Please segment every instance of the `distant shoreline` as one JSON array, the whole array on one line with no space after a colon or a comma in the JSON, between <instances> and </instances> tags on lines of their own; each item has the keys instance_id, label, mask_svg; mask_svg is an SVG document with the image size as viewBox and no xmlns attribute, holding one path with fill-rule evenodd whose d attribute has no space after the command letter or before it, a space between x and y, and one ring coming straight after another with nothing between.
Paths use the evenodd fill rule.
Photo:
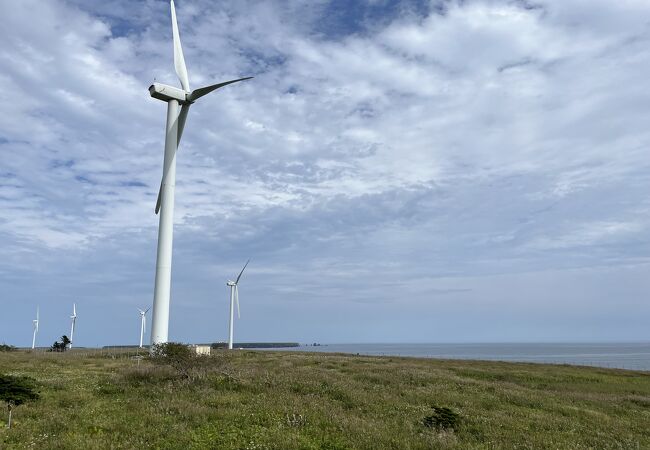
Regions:
<instances>
[{"instance_id":1,"label":"distant shoreline","mask_svg":"<svg viewBox=\"0 0 650 450\"><path fill-rule=\"evenodd\" d=\"M322 353L339 353L355 355L404 357L430 359L515 362L612 368L633 370L650 371L650 342L600 343L569 342L565 343L500 343L396 344L392 343L376 344L300 344L296 342L243 342L234 344L235 349L288 351ZM102 351L119 350L123 351L138 350L137 346L75 347L73 352L98 350ZM194 345L209 345L215 350L225 348L227 344L220 342ZM40 347L36 351L43 352L48 349Z\"/></svg>"},{"instance_id":2,"label":"distant shoreline","mask_svg":"<svg viewBox=\"0 0 650 450\"><path fill-rule=\"evenodd\" d=\"M285 350L301 352L357 354L367 356L380 356L409 357L430 359L493 361L531 363L599 367L650 371L650 343L639 342L629 343L550 343L440 344L329 344L302 346Z\"/></svg>"},{"instance_id":3,"label":"distant shoreline","mask_svg":"<svg viewBox=\"0 0 650 450\"><path fill-rule=\"evenodd\" d=\"M293 348L300 347L302 344L295 342L246 342L242 343L234 342L233 345L234 348L244 348L248 349L259 348ZM225 342L217 342L213 343L188 343L188 345L209 346L214 349L225 348L229 345ZM106 346L102 346L101 349L109 350L110 349L135 349L140 348L136 345L108 345ZM92 349L92 347L76 347L79 348L83 348ZM149 344L142 347L145 348L149 348Z\"/></svg>"}]
</instances>

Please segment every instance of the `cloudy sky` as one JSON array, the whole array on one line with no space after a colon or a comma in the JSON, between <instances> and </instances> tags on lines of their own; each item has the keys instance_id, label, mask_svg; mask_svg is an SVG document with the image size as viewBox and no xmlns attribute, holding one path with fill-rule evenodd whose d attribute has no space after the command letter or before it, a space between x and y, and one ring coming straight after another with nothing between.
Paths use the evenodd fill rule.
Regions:
<instances>
[{"instance_id":1,"label":"cloudy sky","mask_svg":"<svg viewBox=\"0 0 650 450\"><path fill-rule=\"evenodd\" d=\"M242 317L236 325L236 340L335 342L650 341L650 86L650 3L646 0L419 0L341 0L241 1L177 0L178 19L192 88L247 75L256 79L228 87L202 99L190 113L178 157L170 339L187 342L223 341L227 334L228 292L225 283L252 257L240 289ZM150 97L147 90L153 80L179 86L173 67L169 5L166 0L0 0L0 307L0 341L28 346L36 307L41 307L41 346L68 332L72 302L78 304L77 346L136 343L139 336L138 308L152 303L158 221L154 209L162 168L166 104Z\"/></svg>"}]
</instances>

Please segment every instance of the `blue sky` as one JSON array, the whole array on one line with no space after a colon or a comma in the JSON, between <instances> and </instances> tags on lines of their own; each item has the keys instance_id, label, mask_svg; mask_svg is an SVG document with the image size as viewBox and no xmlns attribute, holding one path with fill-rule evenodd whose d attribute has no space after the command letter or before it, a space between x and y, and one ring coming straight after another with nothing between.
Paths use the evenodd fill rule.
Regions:
<instances>
[{"instance_id":1,"label":"blue sky","mask_svg":"<svg viewBox=\"0 0 650 450\"><path fill-rule=\"evenodd\" d=\"M650 121L650 3L644 0L436 1L361 0L356 2L299 0L281 2L178 0L177 13L191 84L193 88L245 75L256 79L222 89L193 106L178 157L170 339L187 342L223 341L227 334L228 291L225 284L252 257L240 289L242 317L234 329L237 341L374 342L649 341ZM36 305L41 309L40 345L48 345L68 330L73 301L79 309L75 343L81 346L136 343L139 337L138 309L152 303L157 227L154 209L162 168L165 104L150 98L147 89L153 80L178 85L173 69L168 1L22 0L2 3L0 65L0 250L0 341L28 346Z\"/></svg>"}]
</instances>

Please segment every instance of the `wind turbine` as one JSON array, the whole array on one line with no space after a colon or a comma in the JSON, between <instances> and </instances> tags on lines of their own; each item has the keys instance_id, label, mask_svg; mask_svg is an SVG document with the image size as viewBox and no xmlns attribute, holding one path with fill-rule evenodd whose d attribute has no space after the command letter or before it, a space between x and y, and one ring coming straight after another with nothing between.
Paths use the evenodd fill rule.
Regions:
<instances>
[{"instance_id":1,"label":"wind turbine","mask_svg":"<svg viewBox=\"0 0 650 450\"><path fill-rule=\"evenodd\" d=\"M227 286L231 288L230 297L230 314L229 331L229 335L228 348L231 349L233 348L234 322L234 304L236 301L237 308L237 312L238 320L240 317L240 310L238 296L238 283L244 271L250 260L250 258L246 263L234 282L228 279Z\"/></svg>"},{"instance_id":2,"label":"wind turbine","mask_svg":"<svg viewBox=\"0 0 650 450\"><path fill-rule=\"evenodd\" d=\"M71 319L71 323L70 342L69 347L71 350L73 343L73 339L76 321L77 316L76 311L76 305L77 304L73 303L73 313L70 317Z\"/></svg>"},{"instance_id":3,"label":"wind turbine","mask_svg":"<svg viewBox=\"0 0 650 450\"><path fill-rule=\"evenodd\" d=\"M141 322L140 341L139 348L143 348L143 340L145 332L146 324L146 313L151 309L149 308L145 310L138 309L140 313L141 318Z\"/></svg>"},{"instance_id":4,"label":"wind turbine","mask_svg":"<svg viewBox=\"0 0 650 450\"><path fill-rule=\"evenodd\" d=\"M176 175L176 153L183 131L190 105L200 98L213 91L229 84L253 78L247 77L219 83L192 90L190 89L188 75L182 50L176 17L174 1L170 0L174 55L174 66L182 87L181 89L175 87L154 82L149 88L150 96L168 103L167 114L163 173L155 210L156 214L160 213L153 309L153 318L151 334L151 345L168 342L172 250L173 228L174 194Z\"/></svg>"},{"instance_id":5,"label":"wind turbine","mask_svg":"<svg viewBox=\"0 0 650 450\"><path fill-rule=\"evenodd\" d=\"M33 334L32 349L35 349L36 337L39 327L39 307L37 306L36 318L33 322Z\"/></svg>"}]
</instances>

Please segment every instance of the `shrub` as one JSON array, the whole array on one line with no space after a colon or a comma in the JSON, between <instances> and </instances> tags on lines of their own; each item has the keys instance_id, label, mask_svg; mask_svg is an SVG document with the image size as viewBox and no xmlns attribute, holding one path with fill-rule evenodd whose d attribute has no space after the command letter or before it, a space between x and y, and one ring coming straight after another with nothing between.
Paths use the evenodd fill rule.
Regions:
<instances>
[{"instance_id":1,"label":"shrub","mask_svg":"<svg viewBox=\"0 0 650 450\"><path fill-rule=\"evenodd\" d=\"M153 345L150 358L153 363L170 366L185 378L191 378L191 371L197 367L199 358L186 344L174 342L167 342Z\"/></svg>"},{"instance_id":2,"label":"shrub","mask_svg":"<svg viewBox=\"0 0 650 450\"><path fill-rule=\"evenodd\" d=\"M149 360L155 364L172 368L176 375L188 380L195 381L208 378L212 378L214 374L221 376L232 377L227 369L230 356L229 352L220 352L219 356L197 355L190 347L185 344L172 342L155 344L152 349Z\"/></svg>"},{"instance_id":3,"label":"shrub","mask_svg":"<svg viewBox=\"0 0 650 450\"><path fill-rule=\"evenodd\" d=\"M65 335L61 336L61 341L55 341L49 350L51 352L65 352L68 348L68 347L71 342L69 338Z\"/></svg>"},{"instance_id":4,"label":"shrub","mask_svg":"<svg viewBox=\"0 0 650 450\"><path fill-rule=\"evenodd\" d=\"M193 356L194 354L189 347L189 346L183 343L173 342L162 343L154 344L151 350L151 356L152 360L169 362L169 360L181 358L185 359Z\"/></svg>"},{"instance_id":5,"label":"shrub","mask_svg":"<svg viewBox=\"0 0 650 450\"><path fill-rule=\"evenodd\" d=\"M447 407L440 407L433 405L432 407L433 413L423 419L424 426L441 430L456 430L460 421L460 415Z\"/></svg>"},{"instance_id":6,"label":"shrub","mask_svg":"<svg viewBox=\"0 0 650 450\"><path fill-rule=\"evenodd\" d=\"M16 351L17 349L15 346L9 345L2 343L4 344L0 344L0 352L7 352Z\"/></svg>"},{"instance_id":7,"label":"shrub","mask_svg":"<svg viewBox=\"0 0 650 450\"><path fill-rule=\"evenodd\" d=\"M35 391L34 384L34 380L28 377L20 377L0 374L0 399L6 403L8 410L8 427L11 428L12 411L16 407L29 401L33 401L39 399L39 394Z\"/></svg>"}]
</instances>

